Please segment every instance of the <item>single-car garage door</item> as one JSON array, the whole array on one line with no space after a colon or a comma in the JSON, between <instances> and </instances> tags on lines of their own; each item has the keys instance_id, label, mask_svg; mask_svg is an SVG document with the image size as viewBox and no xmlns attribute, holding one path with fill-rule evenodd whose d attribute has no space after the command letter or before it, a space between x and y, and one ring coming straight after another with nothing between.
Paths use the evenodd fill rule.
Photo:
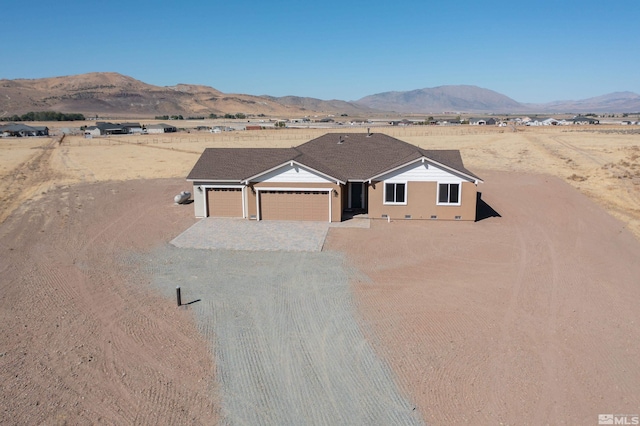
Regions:
<instances>
[{"instance_id":1,"label":"single-car garage door","mask_svg":"<svg viewBox=\"0 0 640 426\"><path fill-rule=\"evenodd\" d=\"M239 188L211 188L207 190L207 196L208 216L213 217L243 217L242 190Z\"/></svg>"},{"instance_id":2,"label":"single-car garage door","mask_svg":"<svg viewBox=\"0 0 640 426\"><path fill-rule=\"evenodd\" d=\"M315 221L329 221L329 196L328 192L308 191L260 191L261 219L268 220L292 220Z\"/></svg>"}]
</instances>

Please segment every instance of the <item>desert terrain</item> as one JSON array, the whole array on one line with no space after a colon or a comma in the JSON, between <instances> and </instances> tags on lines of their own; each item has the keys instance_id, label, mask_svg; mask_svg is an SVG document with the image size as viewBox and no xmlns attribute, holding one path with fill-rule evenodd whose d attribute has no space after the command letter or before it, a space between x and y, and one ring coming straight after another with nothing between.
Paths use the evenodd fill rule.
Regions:
<instances>
[{"instance_id":1,"label":"desert terrain","mask_svg":"<svg viewBox=\"0 0 640 426\"><path fill-rule=\"evenodd\" d=\"M361 359L395 383L393 410L414 409L418 413L393 417L432 424L597 424L597 413L638 412L640 389L638 310L640 265L640 132L625 126L566 127L509 129L460 126L374 129L428 149L460 149L466 166L484 179L482 198L495 213L476 223L373 221L370 229L330 229L321 257L293 263L320 262L328 268L292 270L287 283L310 280L337 263L344 264L322 279L341 284L340 315L349 324L347 337L358 336ZM301 370L279 380L259 369L257 376L283 381L277 391L248 379L249 388L231 387L227 368L252 371L269 342L268 320L251 323L263 345L248 352L242 346L242 361L234 365L232 346L249 329L243 323L236 330L218 325L232 307L271 319L266 294L247 301L234 296L233 286L217 304L216 322L205 317L207 302L177 309L172 295L177 264L189 272L198 253L167 254L167 243L197 221L190 206L173 206L173 195L190 188L184 178L205 147L288 147L302 143L326 131L289 129L214 134L199 132L86 139L76 136L35 139L0 139L0 322L0 373L1 377L0 420L4 424L61 424L88 423L195 424L293 421L279 411L290 413L286 391ZM288 337L276 336L282 352L265 358L271 362L294 359L296 348L287 347L293 333L298 344L316 339L323 330L315 325L291 331L279 323ZM333 378L320 394L336 400L319 400L318 406L343 414L349 411L337 402L358 395L358 375L342 389ZM339 364L347 351L325 351L322 357L306 354L311 369ZM285 268L287 257L265 259L254 253L242 261L257 264ZM319 285L300 289L296 300L305 300L336 288ZM214 253L219 270L236 263L240 253ZM311 408L298 417L317 424L332 418ZM243 392L263 405L242 406L224 401L244 401ZM366 401L357 406L363 414L376 404ZM302 402L313 401L312 395L293 393ZM249 418L237 415L244 410L259 413ZM377 386L375 382L360 389L368 393ZM205 298L205 286L192 296ZM236 279L243 271L229 270Z\"/></svg>"}]
</instances>

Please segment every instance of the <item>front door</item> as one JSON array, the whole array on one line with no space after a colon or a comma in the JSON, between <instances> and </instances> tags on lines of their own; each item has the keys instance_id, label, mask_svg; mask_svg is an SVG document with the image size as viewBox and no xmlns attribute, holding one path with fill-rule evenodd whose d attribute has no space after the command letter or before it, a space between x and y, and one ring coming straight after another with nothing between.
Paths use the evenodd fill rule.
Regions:
<instances>
[{"instance_id":1,"label":"front door","mask_svg":"<svg viewBox=\"0 0 640 426\"><path fill-rule=\"evenodd\" d=\"M349 199L350 205L349 207L353 209L364 209L364 182L350 182L350 195Z\"/></svg>"}]
</instances>

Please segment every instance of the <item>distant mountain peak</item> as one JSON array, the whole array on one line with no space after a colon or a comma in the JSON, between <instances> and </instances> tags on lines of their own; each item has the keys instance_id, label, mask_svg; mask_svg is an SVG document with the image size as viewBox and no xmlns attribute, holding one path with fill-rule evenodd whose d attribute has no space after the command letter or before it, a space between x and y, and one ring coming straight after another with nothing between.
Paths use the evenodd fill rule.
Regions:
<instances>
[{"instance_id":1,"label":"distant mountain peak","mask_svg":"<svg viewBox=\"0 0 640 426\"><path fill-rule=\"evenodd\" d=\"M448 85L431 88L426 88L407 91L400 91L386 92L368 96L356 101L356 103L380 110L390 110L407 113L439 113L445 111L476 112L510 112L527 110L525 106L506 96L490 90L470 85Z\"/></svg>"}]
</instances>

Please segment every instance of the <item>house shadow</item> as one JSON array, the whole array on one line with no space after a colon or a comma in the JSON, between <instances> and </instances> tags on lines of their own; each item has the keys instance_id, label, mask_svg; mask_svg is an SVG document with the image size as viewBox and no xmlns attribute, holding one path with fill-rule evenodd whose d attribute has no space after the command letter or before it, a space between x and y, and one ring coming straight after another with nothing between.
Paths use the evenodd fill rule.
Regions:
<instances>
[{"instance_id":1,"label":"house shadow","mask_svg":"<svg viewBox=\"0 0 640 426\"><path fill-rule=\"evenodd\" d=\"M503 217L499 213L488 204L482 199L482 193L478 191L477 195L476 210L476 222L493 217Z\"/></svg>"}]
</instances>

